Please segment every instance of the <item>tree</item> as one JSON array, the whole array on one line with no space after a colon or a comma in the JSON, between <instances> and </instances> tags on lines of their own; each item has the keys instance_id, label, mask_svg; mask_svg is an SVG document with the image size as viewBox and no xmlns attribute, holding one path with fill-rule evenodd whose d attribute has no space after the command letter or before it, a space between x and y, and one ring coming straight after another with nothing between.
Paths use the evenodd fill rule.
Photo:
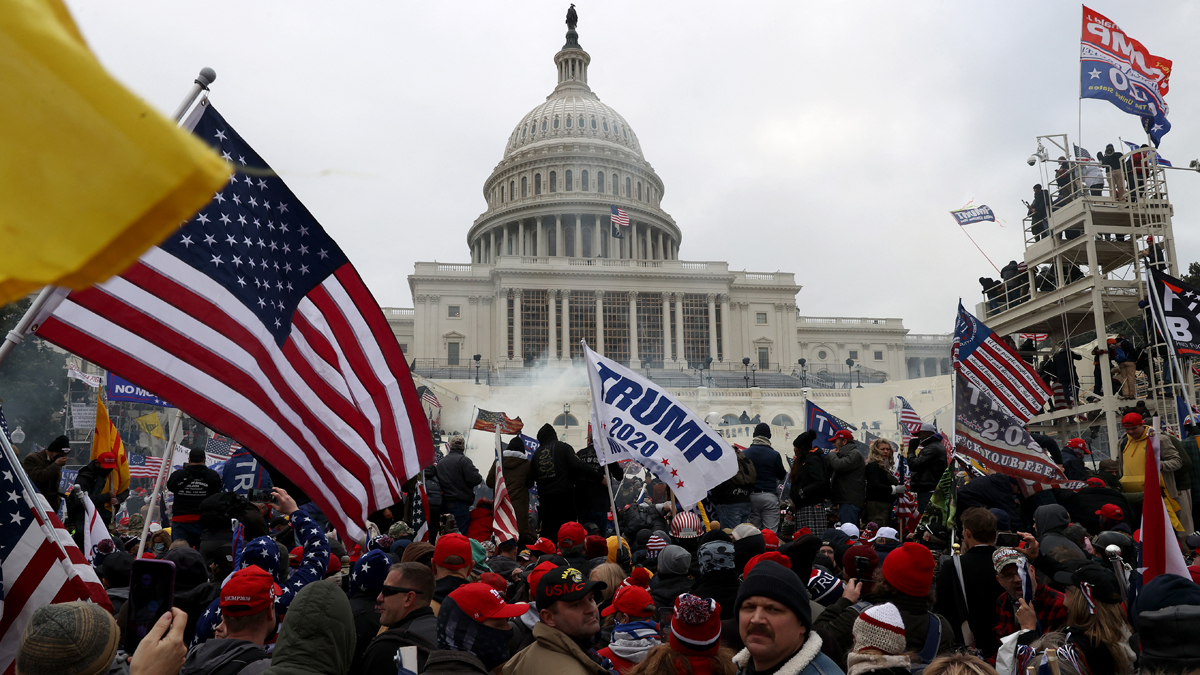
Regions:
<instances>
[{"instance_id":1,"label":"tree","mask_svg":"<svg viewBox=\"0 0 1200 675\"><path fill-rule=\"evenodd\" d=\"M1188 265L1188 267L1186 275L1181 275L1180 280L1194 287L1200 287L1200 262L1193 262Z\"/></svg>"},{"instance_id":2,"label":"tree","mask_svg":"<svg viewBox=\"0 0 1200 675\"><path fill-rule=\"evenodd\" d=\"M36 337L28 337L12 351L0 366L0 399L10 431L20 425L27 436L22 450L27 451L35 442L44 446L62 433L61 421L55 421L55 415L64 405L65 382L63 373L65 360L63 353ZM0 330L5 334L14 328L31 304L31 300L25 299L0 307Z\"/></svg>"}]
</instances>

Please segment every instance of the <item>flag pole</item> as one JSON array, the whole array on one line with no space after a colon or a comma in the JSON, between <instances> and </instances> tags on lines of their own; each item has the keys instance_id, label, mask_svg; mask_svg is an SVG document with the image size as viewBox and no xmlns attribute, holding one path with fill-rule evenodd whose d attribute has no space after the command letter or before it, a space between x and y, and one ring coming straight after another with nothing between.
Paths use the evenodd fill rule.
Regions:
<instances>
[{"instance_id":1,"label":"flag pole","mask_svg":"<svg viewBox=\"0 0 1200 675\"><path fill-rule=\"evenodd\" d=\"M40 312L58 287L51 285L43 287L13 330L9 331L0 345L0 363L1 365L13 349L23 341L31 323ZM208 86L217 78L214 70L205 66L201 70L192 87L173 115L173 119L177 124L203 91L208 91Z\"/></svg>"},{"instance_id":2,"label":"flag pole","mask_svg":"<svg viewBox=\"0 0 1200 675\"><path fill-rule=\"evenodd\" d=\"M179 408L175 408L175 417L171 424L171 428L167 444L164 447L164 453L149 502L150 507L147 512L147 516L144 520L137 553L136 559L140 559L144 551L150 523L149 516L158 505L158 499L165 476L170 468L175 446L178 442L181 431L181 421L182 413ZM166 515L160 512L159 517L162 518Z\"/></svg>"}]
</instances>

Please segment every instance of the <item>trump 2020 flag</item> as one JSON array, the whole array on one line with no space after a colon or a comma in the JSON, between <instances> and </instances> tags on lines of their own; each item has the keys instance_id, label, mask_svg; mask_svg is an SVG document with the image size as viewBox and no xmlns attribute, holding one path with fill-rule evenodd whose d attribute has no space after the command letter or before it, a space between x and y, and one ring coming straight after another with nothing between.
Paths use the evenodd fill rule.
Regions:
<instances>
[{"instance_id":1,"label":"trump 2020 flag","mask_svg":"<svg viewBox=\"0 0 1200 675\"><path fill-rule=\"evenodd\" d=\"M1156 147L1172 126L1167 119L1168 107L1163 97L1167 92L1172 61L1151 54L1139 41L1129 37L1118 25L1084 5L1081 47L1081 97L1107 100L1124 112L1142 117L1143 125Z\"/></svg>"},{"instance_id":2,"label":"trump 2020 flag","mask_svg":"<svg viewBox=\"0 0 1200 675\"><path fill-rule=\"evenodd\" d=\"M724 439L700 417L656 384L612 360L597 354L584 341L583 346L587 360L593 412L592 440L601 465L622 459L634 459L669 486L680 503L686 505L698 503L705 498L709 490L733 476L737 470L737 459Z\"/></svg>"},{"instance_id":3,"label":"trump 2020 flag","mask_svg":"<svg viewBox=\"0 0 1200 675\"><path fill-rule=\"evenodd\" d=\"M952 211L950 212L960 226L979 222L990 221L995 222L995 214L987 205L981 205L980 206Z\"/></svg>"},{"instance_id":4,"label":"trump 2020 flag","mask_svg":"<svg viewBox=\"0 0 1200 675\"><path fill-rule=\"evenodd\" d=\"M967 379L960 372L957 376L955 451L984 465L987 469L1019 478L1044 483L1064 482L1067 478L1026 429L1024 423L1011 415L995 398Z\"/></svg>"},{"instance_id":5,"label":"trump 2020 flag","mask_svg":"<svg viewBox=\"0 0 1200 675\"><path fill-rule=\"evenodd\" d=\"M816 431L816 436L813 441L813 445L828 450L834 448L831 438L836 432L850 428L849 424L837 417L829 413L810 401L806 401L805 409L806 429Z\"/></svg>"}]
</instances>

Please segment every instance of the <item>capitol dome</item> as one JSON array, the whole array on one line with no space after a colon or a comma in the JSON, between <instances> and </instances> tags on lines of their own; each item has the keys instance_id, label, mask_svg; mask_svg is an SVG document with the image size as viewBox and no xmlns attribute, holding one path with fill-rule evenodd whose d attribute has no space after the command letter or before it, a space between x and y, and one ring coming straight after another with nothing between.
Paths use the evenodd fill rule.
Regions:
<instances>
[{"instance_id":1,"label":"capitol dome","mask_svg":"<svg viewBox=\"0 0 1200 675\"><path fill-rule=\"evenodd\" d=\"M502 256L529 258L609 258L634 261L677 260L680 232L673 219L660 208L664 184L644 157L637 135L623 117L591 91L587 79L591 56L580 47L576 31L569 29L565 46L554 57L558 83L549 96L520 120L507 140L502 158L482 187L488 207L467 233L473 262L497 264Z\"/></svg>"}]
</instances>

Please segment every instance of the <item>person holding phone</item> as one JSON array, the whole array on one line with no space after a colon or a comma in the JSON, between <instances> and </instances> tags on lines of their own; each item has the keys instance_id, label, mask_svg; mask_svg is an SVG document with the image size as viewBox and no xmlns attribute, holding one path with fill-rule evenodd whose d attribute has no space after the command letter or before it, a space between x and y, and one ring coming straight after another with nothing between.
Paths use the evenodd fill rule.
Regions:
<instances>
[{"instance_id":1,"label":"person holding phone","mask_svg":"<svg viewBox=\"0 0 1200 675\"><path fill-rule=\"evenodd\" d=\"M43 451L31 453L22 459L22 466L36 488L47 500L52 511L57 512L60 506L63 495L60 490L60 484L62 467L67 463L70 452L70 440L62 434L49 444Z\"/></svg>"}]
</instances>

